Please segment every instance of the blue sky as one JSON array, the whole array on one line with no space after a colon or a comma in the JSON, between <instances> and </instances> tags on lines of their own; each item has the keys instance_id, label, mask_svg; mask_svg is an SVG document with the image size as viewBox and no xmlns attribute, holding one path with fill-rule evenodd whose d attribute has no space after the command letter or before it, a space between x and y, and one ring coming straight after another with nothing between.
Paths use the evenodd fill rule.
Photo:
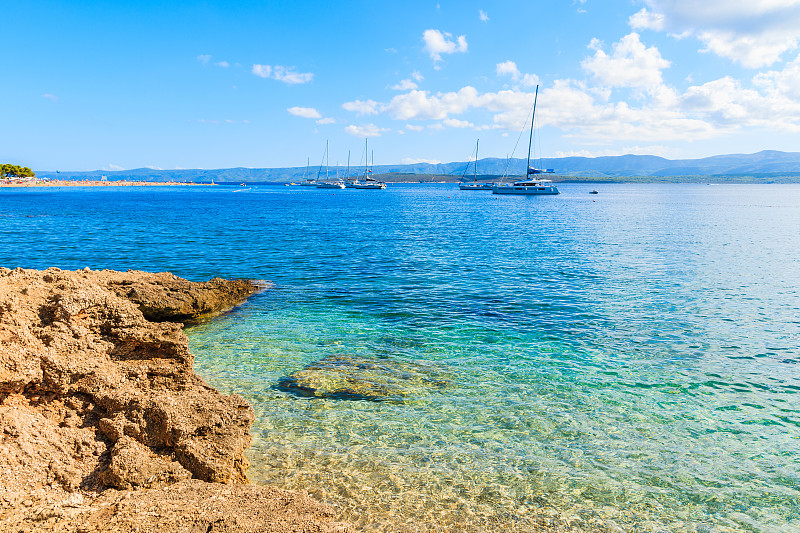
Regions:
<instances>
[{"instance_id":1,"label":"blue sky","mask_svg":"<svg viewBox=\"0 0 800 533\"><path fill-rule=\"evenodd\" d=\"M535 85L540 84L537 119L540 156L651 154L675 159L770 150L800 151L800 0L705 0L624 0L333 2L38 2L0 2L3 36L0 40L0 64L6 78L0 86L0 161L26 165L36 170L116 170L147 166L161 169L304 166L307 158L317 165L329 140L331 163L363 162L364 137L369 137L376 164L468 160L479 137L482 157L503 157L512 152L529 112ZM524 140L514 155L524 157Z\"/></svg>"}]
</instances>

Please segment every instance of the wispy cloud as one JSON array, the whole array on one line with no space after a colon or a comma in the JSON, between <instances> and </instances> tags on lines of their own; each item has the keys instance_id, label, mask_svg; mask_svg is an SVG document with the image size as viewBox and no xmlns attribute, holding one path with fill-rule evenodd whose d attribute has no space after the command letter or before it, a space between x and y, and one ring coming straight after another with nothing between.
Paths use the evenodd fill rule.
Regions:
<instances>
[{"instance_id":1,"label":"wispy cloud","mask_svg":"<svg viewBox=\"0 0 800 533\"><path fill-rule=\"evenodd\" d=\"M528 87L532 87L539 83L539 79L538 76L530 74L522 74L519 70L515 62L509 60L496 65L496 72L498 76L509 76L514 82L519 83L523 86Z\"/></svg>"},{"instance_id":2,"label":"wispy cloud","mask_svg":"<svg viewBox=\"0 0 800 533\"><path fill-rule=\"evenodd\" d=\"M377 114L379 103L372 100L360 101L362 100L356 100L342 104L342 108L348 111L355 112L359 115L364 115Z\"/></svg>"},{"instance_id":3,"label":"wispy cloud","mask_svg":"<svg viewBox=\"0 0 800 533\"><path fill-rule=\"evenodd\" d=\"M469 122L465 120L453 119L454 118L449 118L442 121L442 124L445 126L455 128L475 128L474 124Z\"/></svg>"},{"instance_id":4,"label":"wispy cloud","mask_svg":"<svg viewBox=\"0 0 800 533\"><path fill-rule=\"evenodd\" d=\"M41 95L43 99L44 98L50 100L54 102L58 102L59 100L58 96L55 95L50 93L46 93Z\"/></svg>"},{"instance_id":5,"label":"wispy cloud","mask_svg":"<svg viewBox=\"0 0 800 533\"><path fill-rule=\"evenodd\" d=\"M314 73L301 73L294 71L295 67L288 67L277 65L273 66L269 65L254 64L252 68L252 73L257 76L264 78L271 78L289 84L302 84L307 83L313 80Z\"/></svg>"},{"instance_id":6,"label":"wispy cloud","mask_svg":"<svg viewBox=\"0 0 800 533\"><path fill-rule=\"evenodd\" d=\"M315 122L320 125L332 124L336 122L335 118L330 117L326 117L320 119Z\"/></svg>"},{"instance_id":7,"label":"wispy cloud","mask_svg":"<svg viewBox=\"0 0 800 533\"><path fill-rule=\"evenodd\" d=\"M301 107L295 106L287 109L287 112L292 115L304 118L315 119L319 119L323 117L317 110L313 108Z\"/></svg>"},{"instance_id":8,"label":"wispy cloud","mask_svg":"<svg viewBox=\"0 0 800 533\"><path fill-rule=\"evenodd\" d=\"M368 124L364 125L350 125L345 128L344 131L349 134L360 138L367 137L377 137L381 135L381 133L391 131L388 129L379 127L374 124Z\"/></svg>"},{"instance_id":9,"label":"wispy cloud","mask_svg":"<svg viewBox=\"0 0 800 533\"><path fill-rule=\"evenodd\" d=\"M223 68L227 68L231 65L226 61L221 61L214 64L217 66Z\"/></svg>"},{"instance_id":10,"label":"wispy cloud","mask_svg":"<svg viewBox=\"0 0 800 533\"><path fill-rule=\"evenodd\" d=\"M490 20L489 16L488 15L485 11L481 10L479 10L479 16L481 21L486 22Z\"/></svg>"},{"instance_id":11,"label":"wispy cloud","mask_svg":"<svg viewBox=\"0 0 800 533\"><path fill-rule=\"evenodd\" d=\"M212 56L208 54L201 54L196 57L197 60L204 65L209 64L207 63L211 60Z\"/></svg>"},{"instance_id":12,"label":"wispy cloud","mask_svg":"<svg viewBox=\"0 0 800 533\"><path fill-rule=\"evenodd\" d=\"M415 89L419 86L415 82L410 79L403 79L391 88L394 90L410 90Z\"/></svg>"},{"instance_id":13,"label":"wispy cloud","mask_svg":"<svg viewBox=\"0 0 800 533\"><path fill-rule=\"evenodd\" d=\"M424 49L436 64L442 60L441 54L463 53L467 51L468 46L465 35L460 35L454 41L451 33L444 33L435 29L428 29L423 32L422 38L425 44Z\"/></svg>"}]
</instances>

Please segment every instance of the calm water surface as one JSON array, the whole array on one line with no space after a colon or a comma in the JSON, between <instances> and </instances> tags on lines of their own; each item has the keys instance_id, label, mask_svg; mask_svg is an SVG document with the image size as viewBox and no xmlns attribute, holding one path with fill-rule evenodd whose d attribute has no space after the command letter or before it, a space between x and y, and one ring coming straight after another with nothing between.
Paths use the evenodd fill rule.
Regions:
<instances>
[{"instance_id":1,"label":"calm water surface","mask_svg":"<svg viewBox=\"0 0 800 533\"><path fill-rule=\"evenodd\" d=\"M560 185L562 194L552 198L503 197L458 189L452 185L392 185L385 191L334 191L300 187L268 187L0 189L0 266L167 270L196 281L216 276L264 279L274 286L227 315L187 330L197 371L221 391L242 393L255 407L250 479L287 488L304 488L340 509L342 516L368 531L529 531L538 526L554 530L686 532L784 532L800 530L800 185ZM276 381L312 362L334 354L367 357L445 377L448 387L412 386L404 403L306 399L278 390Z\"/></svg>"}]
</instances>

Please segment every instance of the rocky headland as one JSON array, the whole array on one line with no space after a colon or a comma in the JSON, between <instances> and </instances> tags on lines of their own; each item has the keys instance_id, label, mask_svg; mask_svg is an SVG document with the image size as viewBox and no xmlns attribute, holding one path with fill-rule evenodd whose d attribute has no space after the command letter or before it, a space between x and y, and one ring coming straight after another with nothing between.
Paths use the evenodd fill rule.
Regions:
<instances>
[{"instance_id":1,"label":"rocky headland","mask_svg":"<svg viewBox=\"0 0 800 533\"><path fill-rule=\"evenodd\" d=\"M303 493L247 484L245 452L251 441L249 431L254 415L252 407L240 395L223 396L193 372L193 358L181 325L231 308L259 289L249 281L214 279L205 283L190 282L168 273L97 271L1 269L0 274L0 532L56 531L75 532L111 531L206 532L351 531L347 525L335 521L332 510Z\"/></svg>"}]
</instances>

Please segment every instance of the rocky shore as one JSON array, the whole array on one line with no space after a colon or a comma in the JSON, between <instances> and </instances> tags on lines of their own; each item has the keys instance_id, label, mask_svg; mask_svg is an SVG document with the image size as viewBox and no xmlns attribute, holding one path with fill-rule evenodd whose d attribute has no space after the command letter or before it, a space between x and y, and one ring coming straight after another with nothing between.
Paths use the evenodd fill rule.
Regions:
<instances>
[{"instance_id":1,"label":"rocky shore","mask_svg":"<svg viewBox=\"0 0 800 533\"><path fill-rule=\"evenodd\" d=\"M76 532L111 531L206 532L351 531L347 525L336 522L331 509L302 493L247 484L245 452L251 441L249 431L254 415L252 407L240 395L222 396L193 372L193 360L181 324L230 309L259 289L249 281L215 279L204 283L190 282L168 273L93 271L0 269L0 532L56 531Z\"/></svg>"}]
</instances>

